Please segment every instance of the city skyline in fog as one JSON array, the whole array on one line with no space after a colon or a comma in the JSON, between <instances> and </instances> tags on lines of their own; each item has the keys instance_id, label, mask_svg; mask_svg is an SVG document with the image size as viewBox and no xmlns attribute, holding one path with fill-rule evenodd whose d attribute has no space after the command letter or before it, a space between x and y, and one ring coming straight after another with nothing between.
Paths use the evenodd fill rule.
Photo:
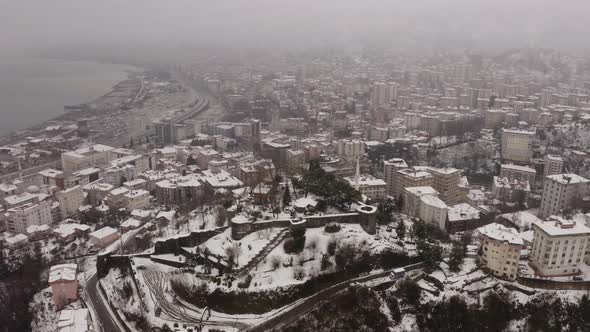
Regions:
<instances>
[{"instance_id":1,"label":"city skyline in fog","mask_svg":"<svg viewBox=\"0 0 590 332\"><path fill-rule=\"evenodd\" d=\"M514 2L505 0L472 2L464 0L436 1L401 1L371 0L367 1L303 0L272 1L268 0L207 2L182 0L170 2L149 0L124 2L112 0L85 2L69 0L43 1L11 1L1 0L0 5L0 36L1 54L38 54L47 50L63 49L83 52L85 48L97 48L106 54L127 54L135 49L194 48L203 45L226 48L246 49L305 50L329 46L339 47L374 46L412 52L417 51L463 49L491 51L525 47L555 48L570 51L584 51L588 48L582 40L587 26L584 16L590 8L590 4L581 0L562 2L548 0L534 1L526 0Z\"/></svg>"}]
</instances>

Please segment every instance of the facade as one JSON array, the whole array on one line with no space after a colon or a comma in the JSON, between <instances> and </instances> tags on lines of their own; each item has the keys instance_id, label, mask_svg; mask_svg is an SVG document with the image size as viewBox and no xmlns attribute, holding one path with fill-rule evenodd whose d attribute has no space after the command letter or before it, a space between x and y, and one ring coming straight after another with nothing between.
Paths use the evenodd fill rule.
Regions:
<instances>
[{"instance_id":1,"label":"facade","mask_svg":"<svg viewBox=\"0 0 590 332\"><path fill-rule=\"evenodd\" d=\"M174 177L160 181L156 183L156 199L159 204L170 205L176 205L194 201L201 195L203 188L199 177L194 174L187 174L186 176Z\"/></svg>"},{"instance_id":2,"label":"facade","mask_svg":"<svg viewBox=\"0 0 590 332\"><path fill-rule=\"evenodd\" d=\"M295 150L289 149L286 153L286 160L287 166L289 170L295 170L300 169L304 166L305 162L305 152L302 150Z\"/></svg>"},{"instance_id":3,"label":"facade","mask_svg":"<svg viewBox=\"0 0 590 332\"><path fill-rule=\"evenodd\" d=\"M343 140L338 140L334 142L335 147L335 151L338 155L351 156L359 156L365 154L365 144L363 141L355 139L341 139Z\"/></svg>"},{"instance_id":4,"label":"facade","mask_svg":"<svg viewBox=\"0 0 590 332\"><path fill-rule=\"evenodd\" d=\"M403 213L413 217L419 217L420 213L420 208L421 202L420 198L425 195L430 195L437 196L438 194L435 189L427 185L422 187L404 187L402 196L404 201L403 208Z\"/></svg>"},{"instance_id":5,"label":"facade","mask_svg":"<svg viewBox=\"0 0 590 332\"><path fill-rule=\"evenodd\" d=\"M424 195L420 197L420 203L419 216L425 223L433 225L437 227L442 230L445 230L445 224L447 217L448 206L438 197L434 195L428 195Z\"/></svg>"},{"instance_id":6,"label":"facade","mask_svg":"<svg viewBox=\"0 0 590 332\"><path fill-rule=\"evenodd\" d=\"M524 204L527 200L530 193L530 185L528 181L519 181L515 179L511 181L507 178L498 177L497 175L493 177L492 193L492 197L502 204L511 203L519 203Z\"/></svg>"},{"instance_id":7,"label":"facade","mask_svg":"<svg viewBox=\"0 0 590 332\"><path fill-rule=\"evenodd\" d=\"M99 165L103 165L111 162L113 157L112 152L114 148L104 145L97 144L93 146L63 153L61 157L62 161L62 167L65 172L72 172L86 168Z\"/></svg>"},{"instance_id":8,"label":"facade","mask_svg":"<svg viewBox=\"0 0 590 332\"><path fill-rule=\"evenodd\" d=\"M381 200L385 198L386 181L374 177L374 176L366 174L362 175L358 176L358 182L356 176L347 177L343 178L354 188L360 190L361 194L373 200Z\"/></svg>"},{"instance_id":9,"label":"facade","mask_svg":"<svg viewBox=\"0 0 590 332\"><path fill-rule=\"evenodd\" d=\"M386 195L394 196L394 186L396 181L397 171L408 168L407 163L403 159L397 158L392 158L392 159L384 161L384 179L386 183Z\"/></svg>"},{"instance_id":10,"label":"facade","mask_svg":"<svg viewBox=\"0 0 590 332\"><path fill-rule=\"evenodd\" d=\"M546 155L544 158L544 176L547 176L556 174L560 174L562 171L564 162L562 157L557 155Z\"/></svg>"},{"instance_id":11,"label":"facade","mask_svg":"<svg viewBox=\"0 0 590 332\"><path fill-rule=\"evenodd\" d=\"M126 208L128 211L132 211L136 209L140 209L147 208L150 204L150 195L148 191L141 189L136 190L131 190L124 194L123 198L126 202Z\"/></svg>"},{"instance_id":12,"label":"facade","mask_svg":"<svg viewBox=\"0 0 590 332\"><path fill-rule=\"evenodd\" d=\"M536 222L533 224L534 236L532 250L530 255L531 259L530 264L539 276L560 276L578 274L580 265L584 263L584 256L586 252L590 247L590 228L586 227L583 223L564 219L560 217L551 217L549 221L543 222Z\"/></svg>"},{"instance_id":13,"label":"facade","mask_svg":"<svg viewBox=\"0 0 590 332\"><path fill-rule=\"evenodd\" d=\"M59 204L60 208L61 218L63 219L77 215L78 209L83 203L84 196L83 195L82 187L78 185L59 192L57 193L57 197Z\"/></svg>"},{"instance_id":14,"label":"facade","mask_svg":"<svg viewBox=\"0 0 590 332\"><path fill-rule=\"evenodd\" d=\"M8 231L16 233L25 233L28 227L36 225L47 225L52 223L51 208L52 203L48 200L44 200L34 203L29 203L16 207L10 209L6 211L6 225Z\"/></svg>"},{"instance_id":15,"label":"facade","mask_svg":"<svg viewBox=\"0 0 590 332\"><path fill-rule=\"evenodd\" d=\"M439 198L447 204L452 205L460 203L463 199L464 196L460 188L460 185L463 174L460 170L453 168L436 168L430 167L429 170L433 177L433 187L439 194Z\"/></svg>"},{"instance_id":16,"label":"facade","mask_svg":"<svg viewBox=\"0 0 590 332\"><path fill-rule=\"evenodd\" d=\"M584 198L590 194L590 181L587 179L575 174L558 174L548 176L545 178L541 202L539 210L539 216L546 218L552 215L559 215L565 210L581 208L584 202Z\"/></svg>"},{"instance_id":17,"label":"facade","mask_svg":"<svg viewBox=\"0 0 590 332\"><path fill-rule=\"evenodd\" d=\"M509 228L497 223L493 223L477 229L481 244L479 259L480 265L490 270L494 276L500 277L512 280L517 278L518 265L521 251L524 247L524 243L515 228Z\"/></svg>"},{"instance_id":18,"label":"facade","mask_svg":"<svg viewBox=\"0 0 590 332\"><path fill-rule=\"evenodd\" d=\"M532 155L532 151L530 145L531 141L534 137L535 133L526 131L504 129L502 132L502 161L511 161L521 163L528 163Z\"/></svg>"},{"instance_id":19,"label":"facade","mask_svg":"<svg viewBox=\"0 0 590 332\"><path fill-rule=\"evenodd\" d=\"M425 171L407 168L398 171L395 178L395 183L393 187L393 191L394 197L397 197L403 193L404 188L413 187L423 187L427 186L434 187L434 177L430 173Z\"/></svg>"},{"instance_id":20,"label":"facade","mask_svg":"<svg viewBox=\"0 0 590 332\"><path fill-rule=\"evenodd\" d=\"M78 300L78 293L79 283L77 277L77 264L61 264L52 266L50 269L48 282L52 290L52 298L55 305L59 310L67 304Z\"/></svg>"},{"instance_id":21,"label":"facade","mask_svg":"<svg viewBox=\"0 0 590 332\"><path fill-rule=\"evenodd\" d=\"M520 182L528 181L528 182L533 188L536 181L536 170L532 168L525 166L521 166L510 164L501 164L500 178L506 178L510 181L516 180Z\"/></svg>"}]
</instances>

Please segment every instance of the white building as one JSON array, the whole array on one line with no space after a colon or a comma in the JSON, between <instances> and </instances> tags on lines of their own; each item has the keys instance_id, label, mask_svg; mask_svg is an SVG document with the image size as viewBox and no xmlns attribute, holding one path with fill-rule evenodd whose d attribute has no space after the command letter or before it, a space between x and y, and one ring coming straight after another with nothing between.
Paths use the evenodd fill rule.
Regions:
<instances>
[{"instance_id":1,"label":"white building","mask_svg":"<svg viewBox=\"0 0 590 332\"><path fill-rule=\"evenodd\" d=\"M531 259L530 263L538 275L545 276L559 276L577 274L580 269L580 265L584 263L584 256L586 252L590 247L590 229L582 223L553 216L550 221L542 222L536 222L533 224L534 236L532 250L530 254Z\"/></svg>"},{"instance_id":2,"label":"white building","mask_svg":"<svg viewBox=\"0 0 590 332\"><path fill-rule=\"evenodd\" d=\"M62 220L63 219L77 215L79 207L83 204L84 198L82 187L78 185L59 192L57 193L57 197L59 204L61 216Z\"/></svg>"},{"instance_id":3,"label":"white building","mask_svg":"<svg viewBox=\"0 0 590 332\"><path fill-rule=\"evenodd\" d=\"M147 208L150 204L150 195L148 191L141 189L136 190L130 190L122 196L126 202L125 206L128 211L132 211L136 209L140 209Z\"/></svg>"},{"instance_id":4,"label":"white building","mask_svg":"<svg viewBox=\"0 0 590 332\"><path fill-rule=\"evenodd\" d=\"M386 183L386 195L394 195L394 187L396 180L397 171L408 168L407 163L403 159L399 158L392 158L384 161L384 179Z\"/></svg>"},{"instance_id":5,"label":"white building","mask_svg":"<svg viewBox=\"0 0 590 332\"><path fill-rule=\"evenodd\" d=\"M345 177L344 179L354 188L359 190L361 194L371 199L376 200L381 200L385 198L385 193L386 183L384 180L376 178L374 176L366 174L358 175L358 182L356 176Z\"/></svg>"},{"instance_id":6,"label":"white building","mask_svg":"<svg viewBox=\"0 0 590 332\"><path fill-rule=\"evenodd\" d=\"M541 202L539 210L539 216L547 218L552 215L560 215L564 210L580 208L585 199L590 193L590 181L587 179L575 174L558 174L547 176L545 179Z\"/></svg>"},{"instance_id":7,"label":"white building","mask_svg":"<svg viewBox=\"0 0 590 332\"><path fill-rule=\"evenodd\" d=\"M57 332L85 332L92 331L93 329L88 309L75 309L71 310L62 310L59 315L59 318L57 324Z\"/></svg>"},{"instance_id":8,"label":"white building","mask_svg":"<svg viewBox=\"0 0 590 332\"><path fill-rule=\"evenodd\" d=\"M420 197L420 210L419 217L425 222L433 225L444 231L445 229L445 224L447 216L448 207L441 199L434 195L424 195Z\"/></svg>"},{"instance_id":9,"label":"white building","mask_svg":"<svg viewBox=\"0 0 590 332\"><path fill-rule=\"evenodd\" d=\"M85 168L109 163L112 159L112 152L114 148L109 146L97 144L90 147L83 148L73 151L63 153L61 157L63 170L66 172L73 172Z\"/></svg>"},{"instance_id":10,"label":"white building","mask_svg":"<svg viewBox=\"0 0 590 332\"><path fill-rule=\"evenodd\" d=\"M44 200L34 203L29 203L16 207L10 209L6 211L7 228L9 231L17 233L25 233L28 227L34 225L46 225L52 223L51 208L52 203L48 200Z\"/></svg>"},{"instance_id":11,"label":"white building","mask_svg":"<svg viewBox=\"0 0 590 332\"><path fill-rule=\"evenodd\" d=\"M534 137L535 133L526 131L504 129L502 133L502 160L514 161L515 162L528 163L532 155L532 151L530 145L531 141Z\"/></svg>"},{"instance_id":12,"label":"white building","mask_svg":"<svg viewBox=\"0 0 590 332\"><path fill-rule=\"evenodd\" d=\"M477 229L481 243L479 258L482 266L488 269L496 276L513 280L517 278L518 265L521 251L524 247L524 243L515 228L509 228L497 223L493 223Z\"/></svg>"},{"instance_id":13,"label":"white building","mask_svg":"<svg viewBox=\"0 0 590 332\"><path fill-rule=\"evenodd\" d=\"M341 139L343 140L338 140L334 142L336 153L340 155L351 156L357 156L361 155L365 153L365 144L362 140L350 139L351 140Z\"/></svg>"},{"instance_id":14,"label":"white building","mask_svg":"<svg viewBox=\"0 0 590 332\"><path fill-rule=\"evenodd\" d=\"M433 188L429 186L424 186L420 187L407 187L403 189L403 193L402 195L404 203L403 206L403 213L413 217L419 217L420 213L420 208L421 202L420 198L425 195L430 195L437 196L438 192Z\"/></svg>"}]
</instances>

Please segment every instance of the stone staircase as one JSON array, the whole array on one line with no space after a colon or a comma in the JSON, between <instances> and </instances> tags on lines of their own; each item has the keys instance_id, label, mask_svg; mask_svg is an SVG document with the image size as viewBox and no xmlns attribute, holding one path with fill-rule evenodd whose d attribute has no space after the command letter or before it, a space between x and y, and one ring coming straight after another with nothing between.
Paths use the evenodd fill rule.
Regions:
<instances>
[{"instance_id":1,"label":"stone staircase","mask_svg":"<svg viewBox=\"0 0 590 332\"><path fill-rule=\"evenodd\" d=\"M263 247L248 263L239 269L235 270L235 274L239 276L243 276L249 273L251 269L252 269L257 265L274 249L286 238L289 232L289 228L284 228Z\"/></svg>"}]
</instances>

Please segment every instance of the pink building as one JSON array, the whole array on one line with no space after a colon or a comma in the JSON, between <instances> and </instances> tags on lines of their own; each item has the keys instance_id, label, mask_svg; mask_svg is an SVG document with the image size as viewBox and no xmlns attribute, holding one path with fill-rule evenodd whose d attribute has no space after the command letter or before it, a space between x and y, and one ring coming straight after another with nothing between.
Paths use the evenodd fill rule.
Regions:
<instances>
[{"instance_id":1,"label":"pink building","mask_svg":"<svg viewBox=\"0 0 590 332\"><path fill-rule=\"evenodd\" d=\"M52 290L52 294L53 301L58 310L62 309L67 304L78 300L78 293L79 283L77 277L77 264L61 264L59 265L55 265L50 268L49 278L48 282L50 285Z\"/></svg>"}]
</instances>

